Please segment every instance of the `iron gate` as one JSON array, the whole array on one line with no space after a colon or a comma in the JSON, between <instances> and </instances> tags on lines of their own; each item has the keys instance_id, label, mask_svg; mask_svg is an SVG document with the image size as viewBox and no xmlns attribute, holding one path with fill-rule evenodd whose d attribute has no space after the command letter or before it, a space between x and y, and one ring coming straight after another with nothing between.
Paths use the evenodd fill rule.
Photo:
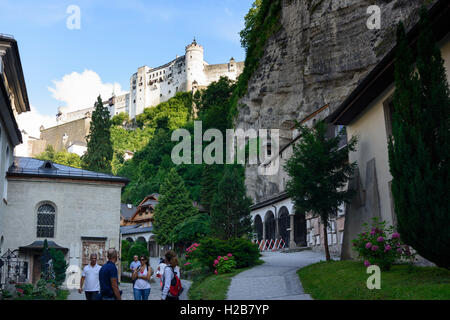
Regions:
<instances>
[{"instance_id":1,"label":"iron gate","mask_svg":"<svg viewBox=\"0 0 450 320\"><path fill-rule=\"evenodd\" d=\"M19 259L18 250L11 251L9 248L0 258L0 288L3 288L4 285L8 283L23 283L27 281L28 273L28 261L22 261Z\"/></svg>"}]
</instances>

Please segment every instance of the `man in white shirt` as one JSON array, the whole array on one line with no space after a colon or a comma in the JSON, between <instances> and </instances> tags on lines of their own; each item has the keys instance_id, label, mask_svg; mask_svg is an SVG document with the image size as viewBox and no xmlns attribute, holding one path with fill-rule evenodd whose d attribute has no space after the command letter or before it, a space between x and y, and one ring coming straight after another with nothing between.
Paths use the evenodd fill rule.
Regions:
<instances>
[{"instance_id":1,"label":"man in white shirt","mask_svg":"<svg viewBox=\"0 0 450 320\"><path fill-rule=\"evenodd\" d=\"M90 264L85 266L83 270L81 279L80 284L79 293L83 292L83 284L85 285L84 287L85 295L87 300L96 300L100 290L99 277L99 272L101 268L97 263L97 255L94 253L90 255Z\"/></svg>"}]
</instances>

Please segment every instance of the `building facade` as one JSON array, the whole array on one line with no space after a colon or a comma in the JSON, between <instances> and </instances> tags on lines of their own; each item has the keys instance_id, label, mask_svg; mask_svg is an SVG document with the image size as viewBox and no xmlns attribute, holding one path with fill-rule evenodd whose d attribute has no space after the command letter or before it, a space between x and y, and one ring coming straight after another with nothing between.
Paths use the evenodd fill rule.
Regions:
<instances>
[{"instance_id":1,"label":"building facade","mask_svg":"<svg viewBox=\"0 0 450 320\"><path fill-rule=\"evenodd\" d=\"M11 37L0 34L0 227L4 224L5 215L8 208L8 181L6 178L6 172L13 162L14 148L22 143L22 135L20 131L16 120L19 113L30 111L30 109L25 82L22 69L17 42ZM5 250L5 240L4 236L0 234L0 256Z\"/></svg>"},{"instance_id":2,"label":"building facade","mask_svg":"<svg viewBox=\"0 0 450 320\"><path fill-rule=\"evenodd\" d=\"M106 251L110 248L120 249L119 235L121 189L128 181L127 179L65 166L46 161L22 157L15 157L13 164L9 169L7 173L9 200L7 210L2 216L2 222L0 226L0 234L4 241L4 247L14 251L18 250L20 259L26 263L23 273L25 282L36 282L40 276L40 258L42 254L44 240L47 239L49 246L63 251L72 271L81 270L89 261L89 255L97 252L99 265L106 262Z\"/></svg>"},{"instance_id":3,"label":"building facade","mask_svg":"<svg viewBox=\"0 0 450 320\"><path fill-rule=\"evenodd\" d=\"M254 204L251 208L251 214L255 232L254 239L258 241L262 250L270 250L274 248L285 248L294 249L300 247L308 247L319 251L323 249L324 237L327 236L330 252L335 255L340 255L345 218L343 205L338 215L331 217L328 226L327 234L325 235L322 223L319 218L311 212L303 213L296 213L293 202L285 190L289 177L284 168L285 163L293 154L293 148L300 138L298 130L290 124L286 124L281 135L287 143L281 148L278 154L273 156L268 163L276 161L280 164L276 174L265 177L275 191L270 197L254 199ZM326 121L329 114L329 106L325 105L300 121L303 126L312 127L316 121L322 120ZM330 125L328 136L335 136L343 128ZM247 177L247 183L253 183L251 177ZM342 141L341 146L345 145L346 141Z\"/></svg>"},{"instance_id":4,"label":"building facade","mask_svg":"<svg viewBox=\"0 0 450 320\"><path fill-rule=\"evenodd\" d=\"M348 137L355 135L359 137L356 151L349 154L349 160L357 162L358 168L355 176L349 187L355 190L357 196L349 203L346 213L345 229L342 253L342 258L353 258L355 254L351 249L351 242L361 230L361 225L375 217L382 219L395 227L397 222L391 190L392 175L390 174L388 150L388 139L392 132L392 121L394 85L395 50L392 50L374 69L331 116L330 121L337 125L345 125ZM430 14L434 37L438 42L446 71L448 81L450 81L450 26L448 22L450 15L450 5L445 1L438 1L430 10ZM419 30L417 25L407 34L411 47L415 47Z\"/></svg>"}]
</instances>

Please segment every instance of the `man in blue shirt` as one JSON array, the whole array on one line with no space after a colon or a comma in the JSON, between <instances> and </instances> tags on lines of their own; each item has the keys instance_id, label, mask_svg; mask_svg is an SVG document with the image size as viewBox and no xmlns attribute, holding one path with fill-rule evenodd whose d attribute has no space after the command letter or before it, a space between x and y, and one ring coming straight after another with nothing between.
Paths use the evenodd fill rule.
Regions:
<instances>
[{"instance_id":1,"label":"man in blue shirt","mask_svg":"<svg viewBox=\"0 0 450 320\"><path fill-rule=\"evenodd\" d=\"M134 260L130 265L130 269L134 272L135 270L141 266L141 264L137 255L136 254L133 258Z\"/></svg>"},{"instance_id":2,"label":"man in blue shirt","mask_svg":"<svg viewBox=\"0 0 450 320\"><path fill-rule=\"evenodd\" d=\"M114 249L109 249L107 253L108 262L102 266L99 273L100 291L100 295L102 300L121 300L121 294L119 290L118 283L118 275L117 268L115 264L117 261L117 251Z\"/></svg>"}]
</instances>

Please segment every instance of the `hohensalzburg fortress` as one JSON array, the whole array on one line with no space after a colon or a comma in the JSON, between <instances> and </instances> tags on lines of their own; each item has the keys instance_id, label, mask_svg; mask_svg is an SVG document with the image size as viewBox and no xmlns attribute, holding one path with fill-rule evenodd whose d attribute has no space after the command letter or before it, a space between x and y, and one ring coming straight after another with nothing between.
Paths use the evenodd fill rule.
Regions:
<instances>
[{"instance_id":1,"label":"hohensalzburg fortress","mask_svg":"<svg viewBox=\"0 0 450 320\"><path fill-rule=\"evenodd\" d=\"M114 95L110 100L104 103L109 105L111 116L124 112L128 114L130 119L133 119L144 111L144 108L155 106L173 97L177 92L188 91L193 91L204 88L213 82L219 80L220 76L225 76L232 80L236 80L238 76L242 73L244 66L244 62L236 62L232 57L228 63L211 65L204 61L204 48L194 39L192 43L185 47L185 55L179 57L161 66L155 68L151 68L147 66L140 67L130 78L130 92L119 96ZM65 112L64 108L60 108L57 117L58 124L65 123L79 119L87 114L92 112L94 108L90 108L72 112Z\"/></svg>"},{"instance_id":2,"label":"hohensalzburg fortress","mask_svg":"<svg viewBox=\"0 0 450 320\"><path fill-rule=\"evenodd\" d=\"M213 82L219 80L223 75L235 81L244 69L244 62L236 62L232 57L227 63L211 65L204 61L204 49L194 39L192 43L186 46L184 56L178 56L173 60L161 66L154 68L146 66L141 67L130 77L130 91L121 95L116 95L112 92L112 97L104 97L103 105L108 106L111 116L124 112L128 114L130 119L135 119L137 115L142 114L145 108L155 106L174 97L177 92L192 92L206 87ZM91 117L95 107L91 107L70 112L64 107L60 107L56 117L57 125L49 128L41 127L40 138L32 137L23 131L24 142L21 148L17 148L17 155L24 156L33 156L44 151L47 145L52 145L56 151L67 150L81 155L86 152L86 136L89 132Z\"/></svg>"}]
</instances>

